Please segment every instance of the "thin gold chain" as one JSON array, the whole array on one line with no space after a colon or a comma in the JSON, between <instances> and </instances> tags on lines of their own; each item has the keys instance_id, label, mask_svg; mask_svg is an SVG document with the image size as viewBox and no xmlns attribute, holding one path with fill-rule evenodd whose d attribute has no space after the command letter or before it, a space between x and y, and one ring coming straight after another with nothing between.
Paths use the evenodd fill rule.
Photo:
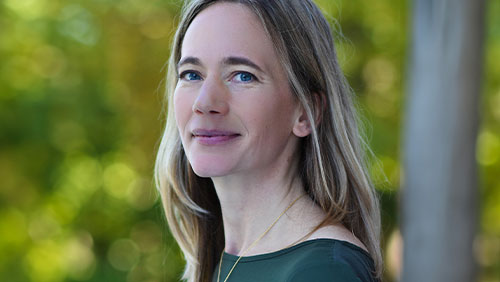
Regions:
<instances>
[{"instance_id":1,"label":"thin gold chain","mask_svg":"<svg viewBox=\"0 0 500 282\"><path fill-rule=\"evenodd\" d=\"M251 245L240 255L230 270L223 282L226 282L238 263L244 255L262 239L272 228L287 211L304 195L301 195L292 202L276 219ZM222 261L224 252L225 252L225 247L222 252L219 264L218 273L218 277L217 282L220 282L220 277Z\"/></svg>"}]
</instances>

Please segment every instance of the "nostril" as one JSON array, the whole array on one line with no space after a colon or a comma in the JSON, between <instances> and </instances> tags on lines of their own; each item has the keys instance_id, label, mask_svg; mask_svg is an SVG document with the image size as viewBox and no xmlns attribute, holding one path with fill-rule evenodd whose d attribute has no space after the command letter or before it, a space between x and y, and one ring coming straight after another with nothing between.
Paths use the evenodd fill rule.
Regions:
<instances>
[{"instance_id":1,"label":"nostril","mask_svg":"<svg viewBox=\"0 0 500 282\"><path fill-rule=\"evenodd\" d=\"M221 111L215 110L208 110L208 112L202 109L198 108L194 108L193 111L197 114L207 114L205 113L212 114L221 114Z\"/></svg>"},{"instance_id":2,"label":"nostril","mask_svg":"<svg viewBox=\"0 0 500 282\"><path fill-rule=\"evenodd\" d=\"M226 93L222 93L221 91L209 91L206 89L199 93L196 99L193 104L193 111L197 114L204 114L219 115L227 113L228 107Z\"/></svg>"}]
</instances>

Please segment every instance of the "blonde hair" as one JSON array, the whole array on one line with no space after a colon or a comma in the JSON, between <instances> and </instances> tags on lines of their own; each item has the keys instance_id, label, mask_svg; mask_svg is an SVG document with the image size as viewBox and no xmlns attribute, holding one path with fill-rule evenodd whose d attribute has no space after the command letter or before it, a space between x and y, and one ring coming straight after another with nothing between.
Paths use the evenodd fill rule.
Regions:
<instances>
[{"instance_id":1,"label":"blonde hair","mask_svg":"<svg viewBox=\"0 0 500 282\"><path fill-rule=\"evenodd\" d=\"M184 6L182 18L174 38L168 68L166 96L168 107L166 126L160 145L155 166L155 177L170 229L185 256L186 266L183 277L188 281L210 281L224 246L224 237L220 205L211 179L198 177L193 171L186 157L175 122L172 99L178 76L176 66L180 59L183 39L190 24L199 13L210 5L220 2L233 2L245 5L258 17L272 41L289 81L293 94L305 110L312 125L312 133L303 139L300 148L299 172L307 194L328 215L318 227L334 223L341 223L355 234L366 246L375 263L376 275L381 276L382 258L379 244L380 228L380 215L377 197L366 168L363 147L364 143L357 126L357 116L351 99L352 93L338 64L331 30L329 24L315 4L309 0L192 0Z\"/></svg>"}]
</instances>

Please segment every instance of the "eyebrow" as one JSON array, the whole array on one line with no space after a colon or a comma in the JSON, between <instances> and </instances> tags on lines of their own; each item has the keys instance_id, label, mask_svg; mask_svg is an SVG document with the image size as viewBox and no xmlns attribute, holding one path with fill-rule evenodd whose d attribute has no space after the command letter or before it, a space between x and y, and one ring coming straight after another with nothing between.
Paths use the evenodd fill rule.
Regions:
<instances>
[{"instance_id":1,"label":"eyebrow","mask_svg":"<svg viewBox=\"0 0 500 282\"><path fill-rule=\"evenodd\" d=\"M253 68L261 72L263 72L262 68L260 67L255 63L245 57L231 56L229 57L224 58L222 64L225 65L245 65L249 67ZM177 65L177 69L184 65L189 64L191 64L199 66L203 66L203 65L200 59L196 57L189 56L189 57L182 58Z\"/></svg>"},{"instance_id":2,"label":"eyebrow","mask_svg":"<svg viewBox=\"0 0 500 282\"><path fill-rule=\"evenodd\" d=\"M224 65L245 65L249 67L253 68L261 72L263 72L263 70L255 63L248 59L244 57L239 57L231 56L224 59L223 62Z\"/></svg>"},{"instance_id":3,"label":"eyebrow","mask_svg":"<svg viewBox=\"0 0 500 282\"><path fill-rule=\"evenodd\" d=\"M178 65L177 63L177 68L179 68L183 65L187 64L191 64L200 66L204 66L203 65L199 59L195 57L186 57L179 61Z\"/></svg>"}]
</instances>

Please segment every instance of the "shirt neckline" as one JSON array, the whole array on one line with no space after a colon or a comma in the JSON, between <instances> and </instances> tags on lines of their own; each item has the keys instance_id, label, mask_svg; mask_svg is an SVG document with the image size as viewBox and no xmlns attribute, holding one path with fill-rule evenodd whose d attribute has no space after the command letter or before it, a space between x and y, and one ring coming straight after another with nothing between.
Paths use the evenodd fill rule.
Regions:
<instances>
[{"instance_id":1,"label":"shirt neckline","mask_svg":"<svg viewBox=\"0 0 500 282\"><path fill-rule=\"evenodd\" d=\"M363 249L362 248L347 241L337 239L327 238L318 238L304 241L292 246L272 252L261 254L249 256L242 256L239 263L240 263L270 259L296 250L312 244L318 243L322 243L341 244L368 257L371 261L372 259L368 252ZM234 262L238 260L239 256L234 255L224 252L223 260L225 261L228 260Z\"/></svg>"}]
</instances>

